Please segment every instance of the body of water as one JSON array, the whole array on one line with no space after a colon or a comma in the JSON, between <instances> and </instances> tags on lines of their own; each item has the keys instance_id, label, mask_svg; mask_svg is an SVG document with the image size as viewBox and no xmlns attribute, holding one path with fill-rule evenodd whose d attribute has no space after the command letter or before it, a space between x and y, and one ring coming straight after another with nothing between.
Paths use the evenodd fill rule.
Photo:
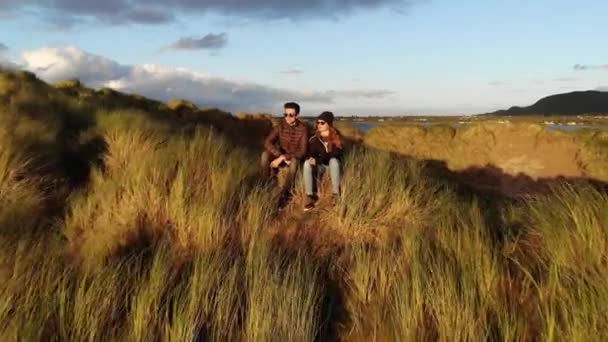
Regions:
<instances>
[{"instance_id":1,"label":"body of water","mask_svg":"<svg viewBox=\"0 0 608 342\"><path fill-rule=\"evenodd\" d=\"M561 125L557 124L555 125L551 125L547 126L547 130L552 131L563 131L570 132L585 129L607 130L608 130L608 126L596 125Z\"/></svg>"},{"instance_id":2,"label":"body of water","mask_svg":"<svg viewBox=\"0 0 608 342\"><path fill-rule=\"evenodd\" d=\"M379 125L377 123L369 122L354 122L353 121L352 126L361 131L365 133L367 133L370 129L375 127Z\"/></svg>"},{"instance_id":3,"label":"body of water","mask_svg":"<svg viewBox=\"0 0 608 342\"><path fill-rule=\"evenodd\" d=\"M365 133L366 133L371 129L380 125L388 125L386 126L395 125L403 125L403 123L387 123L367 122L352 122L352 126ZM406 124L411 125L415 125L419 126L426 127L437 125L437 123L427 122L412 122ZM457 122L450 125L454 127L459 127L463 125Z\"/></svg>"},{"instance_id":4,"label":"body of water","mask_svg":"<svg viewBox=\"0 0 608 342\"><path fill-rule=\"evenodd\" d=\"M602 125L570 125L554 124L545 126L547 130L552 131L558 131L571 132L586 129L608 130L608 126ZM353 127L365 133L366 133L371 129L381 124L380 123L372 122L352 122ZM419 123L410 123L410 124L422 126L426 127L434 125L434 123L424 122ZM458 127L463 125L459 123L453 123L452 127Z\"/></svg>"}]
</instances>

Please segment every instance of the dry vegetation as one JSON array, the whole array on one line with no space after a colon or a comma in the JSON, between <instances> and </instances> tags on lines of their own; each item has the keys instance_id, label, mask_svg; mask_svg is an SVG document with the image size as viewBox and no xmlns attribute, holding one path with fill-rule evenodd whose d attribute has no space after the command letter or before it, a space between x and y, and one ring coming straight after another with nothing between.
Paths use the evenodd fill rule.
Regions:
<instances>
[{"instance_id":1,"label":"dry vegetation","mask_svg":"<svg viewBox=\"0 0 608 342\"><path fill-rule=\"evenodd\" d=\"M473 186L489 185L505 193L517 195L528 192L536 181L565 180L594 180L598 182L608 182L608 133L602 130L584 129L574 132L551 131L540 125L529 123L483 123L454 128L447 125L435 125L426 127L410 125L386 125L372 128L365 137L366 144L372 147L438 163L444 163L447 169L462 174L461 180L467 181Z\"/></svg>"},{"instance_id":2,"label":"dry vegetation","mask_svg":"<svg viewBox=\"0 0 608 342\"><path fill-rule=\"evenodd\" d=\"M236 118L216 110L201 110L181 100L167 105L107 90L93 91L73 82L50 88L30 74L0 72L0 340L189 341L295 341L336 340L352 341L557 340L603 340L608 334L608 262L608 195L598 187L561 184L540 195L512 198L467 191L458 184L437 176L420 160L363 146L354 147L346 157L343 196L335 208L324 207L310 216L300 213L300 193L285 213L276 213L273 186L259 179L256 168L259 141L271 123L263 117Z\"/></svg>"}]
</instances>

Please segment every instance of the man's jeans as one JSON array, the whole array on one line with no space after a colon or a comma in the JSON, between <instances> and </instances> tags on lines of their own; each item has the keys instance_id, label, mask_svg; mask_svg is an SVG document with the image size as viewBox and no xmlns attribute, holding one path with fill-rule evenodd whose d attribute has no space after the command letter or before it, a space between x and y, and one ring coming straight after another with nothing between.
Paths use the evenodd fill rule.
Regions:
<instances>
[{"instance_id":1,"label":"man's jeans","mask_svg":"<svg viewBox=\"0 0 608 342\"><path fill-rule=\"evenodd\" d=\"M334 158L329 160L329 165L327 166L323 164L318 164L314 166L310 164L308 160L305 161L303 168L303 174L306 194L310 196L314 195L315 182L316 178L315 176L321 176L328 168L330 176L332 185L332 194L340 194L340 182L341 178L340 163L338 159Z\"/></svg>"},{"instance_id":2,"label":"man's jeans","mask_svg":"<svg viewBox=\"0 0 608 342\"><path fill-rule=\"evenodd\" d=\"M278 171L278 169L273 169L269 166L271 162L279 156L272 155L269 151L264 151L262 155L260 160L263 176L268 177L275 175ZM289 170L289 174L287 178L286 184L284 186L283 191L291 191L292 187L295 182L296 175L300 161L299 159L293 158L289 166L287 166L284 162L282 167L287 167Z\"/></svg>"}]
</instances>

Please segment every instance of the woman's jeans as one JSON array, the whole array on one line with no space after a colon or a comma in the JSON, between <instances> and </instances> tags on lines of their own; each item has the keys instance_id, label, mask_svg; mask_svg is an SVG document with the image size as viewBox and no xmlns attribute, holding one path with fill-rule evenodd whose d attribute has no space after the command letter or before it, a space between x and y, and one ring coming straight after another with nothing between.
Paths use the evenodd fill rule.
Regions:
<instances>
[{"instance_id":1,"label":"woman's jeans","mask_svg":"<svg viewBox=\"0 0 608 342\"><path fill-rule=\"evenodd\" d=\"M332 194L340 194L340 180L341 176L340 165L339 159L333 158L329 160L329 165L319 164L312 166L307 159L303 167L303 174L306 194L310 196L314 195L315 182L316 178L315 176L321 176L328 168L330 176L332 187Z\"/></svg>"}]
</instances>

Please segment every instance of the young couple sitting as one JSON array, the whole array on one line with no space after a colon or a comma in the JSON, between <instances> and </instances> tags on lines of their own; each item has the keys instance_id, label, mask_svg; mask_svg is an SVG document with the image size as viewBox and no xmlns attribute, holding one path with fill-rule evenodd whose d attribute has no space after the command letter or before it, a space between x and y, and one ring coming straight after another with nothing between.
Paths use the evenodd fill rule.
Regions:
<instances>
[{"instance_id":1,"label":"young couple sitting","mask_svg":"<svg viewBox=\"0 0 608 342\"><path fill-rule=\"evenodd\" d=\"M332 186L332 204L336 203L340 193L340 185L341 171L340 166L343 147L343 143L339 133L333 126L334 115L330 112L324 112L316 118L314 134L310 138L307 125L299 120L300 106L296 103L291 102L284 105L284 121L275 128L266 139L264 145L265 150L262 155L261 166L265 175L275 174L281 168L288 168L288 175L279 204L280 208L286 207L299 167L303 162L303 178L307 199L304 210L308 211L315 207L317 197L315 193L315 183L317 176L329 170Z\"/></svg>"}]
</instances>

